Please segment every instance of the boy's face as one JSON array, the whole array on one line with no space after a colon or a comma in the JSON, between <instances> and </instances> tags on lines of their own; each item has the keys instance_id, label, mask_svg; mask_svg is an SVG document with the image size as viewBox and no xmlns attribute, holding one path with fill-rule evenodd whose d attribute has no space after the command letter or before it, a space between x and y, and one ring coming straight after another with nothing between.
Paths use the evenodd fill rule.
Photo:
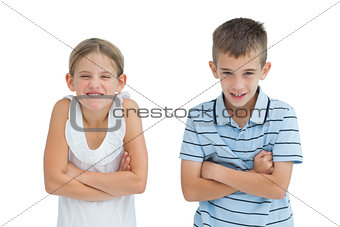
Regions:
<instances>
[{"instance_id":1,"label":"boy's face","mask_svg":"<svg viewBox=\"0 0 340 227\"><path fill-rule=\"evenodd\" d=\"M261 52L257 51L237 58L230 56L229 57L229 53L224 54L220 53L217 57L217 62L216 66L212 61L209 64L215 78L220 79L222 88L224 95L224 101L227 108L235 109L240 108L254 108L256 101L257 96L256 93L258 85L259 79L264 80L269 72L271 65L268 61L261 69L260 58L256 56Z\"/></svg>"}]
</instances>

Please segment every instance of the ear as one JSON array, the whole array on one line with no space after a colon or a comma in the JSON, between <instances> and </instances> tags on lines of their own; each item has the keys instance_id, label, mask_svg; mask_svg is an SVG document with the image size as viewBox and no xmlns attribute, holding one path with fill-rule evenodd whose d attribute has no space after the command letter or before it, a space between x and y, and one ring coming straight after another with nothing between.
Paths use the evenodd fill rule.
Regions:
<instances>
[{"instance_id":1,"label":"ear","mask_svg":"<svg viewBox=\"0 0 340 227\"><path fill-rule=\"evenodd\" d=\"M126 74L121 74L118 78L118 84L116 92L121 92L125 86L127 79L127 78Z\"/></svg>"},{"instance_id":2,"label":"ear","mask_svg":"<svg viewBox=\"0 0 340 227\"><path fill-rule=\"evenodd\" d=\"M263 66L260 78L262 80L264 80L269 72L271 68L271 64L272 63L268 62L267 63L266 62L264 66Z\"/></svg>"},{"instance_id":3,"label":"ear","mask_svg":"<svg viewBox=\"0 0 340 227\"><path fill-rule=\"evenodd\" d=\"M67 85L72 92L76 91L75 90L73 78L71 74L69 73L67 73L65 78L66 80Z\"/></svg>"},{"instance_id":4,"label":"ear","mask_svg":"<svg viewBox=\"0 0 340 227\"><path fill-rule=\"evenodd\" d=\"M219 77L217 73L216 67L213 61L209 61L209 66L213 74L216 79L219 79Z\"/></svg>"}]
</instances>

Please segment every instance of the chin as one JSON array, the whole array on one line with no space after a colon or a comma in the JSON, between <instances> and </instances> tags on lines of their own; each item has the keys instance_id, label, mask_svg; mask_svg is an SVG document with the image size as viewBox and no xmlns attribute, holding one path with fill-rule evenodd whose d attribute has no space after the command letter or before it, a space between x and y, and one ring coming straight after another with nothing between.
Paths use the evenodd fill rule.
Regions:
<instances>
[{"instance_id":1,"label":"chin","mask_svg":"<svg viewBox=\"0 0 340 227\"><path fill-rule=\"evenodd\" d=\"M246 105L244 104L234 104L234 107L239 109L244 107Z\"/></svg>"},{"instance_id":2,"label":"chin","mask_svg":"<svg viewBox=\"0 0 340 227\"><path fill-rule=\"evenodd\" d=\"M95 110L99 110L109 105L109 103L105 102L102 101L104 100L96 100L94 101L90 100L92 101L85 100L87 101L83 100L85 101L81 102L82 105L89 109Z\"/></svg>"},{"instance_id":3,"label":"chin","mask_svg":"<svg viewBox=\"0 0 340 227\"><path fill-rule=\"evenodd\" d=\"M248 100L243 100L242 102L232 103L233 106L237 108L244 108L242 107L246 106L246 104L250 101Z\"/></svg>"}]
</instances>

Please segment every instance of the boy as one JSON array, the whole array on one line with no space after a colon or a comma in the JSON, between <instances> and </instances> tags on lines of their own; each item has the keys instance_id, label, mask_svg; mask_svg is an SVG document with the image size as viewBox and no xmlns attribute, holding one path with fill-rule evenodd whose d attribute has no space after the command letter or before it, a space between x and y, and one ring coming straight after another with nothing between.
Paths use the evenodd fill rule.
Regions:
<instances>
[{"instance_id":1,"label":"boy","mask_svg":"<svg viewBox=\"0 0 340 227\"><path fill-rule=\"evenodd\" d=\"M272 64L266 61L267 36L262 24L249 19L239 18L225 22L214 31L213 38L213 61L208 63L215 78L220 80L221 86L223 91L217 99L203 103L190 110L184 135L180 156L182 160L181 171L182 190L186 201L200 201L194 219L194 226L280 226L289 227L293 226L293 220L289 197L287 190L291 176L293 163L302 163L301 148L297 120L294 110L291 106L278 100L268 98L258 85L259 80L265 80Z\"/></svg>"}]
</instances>

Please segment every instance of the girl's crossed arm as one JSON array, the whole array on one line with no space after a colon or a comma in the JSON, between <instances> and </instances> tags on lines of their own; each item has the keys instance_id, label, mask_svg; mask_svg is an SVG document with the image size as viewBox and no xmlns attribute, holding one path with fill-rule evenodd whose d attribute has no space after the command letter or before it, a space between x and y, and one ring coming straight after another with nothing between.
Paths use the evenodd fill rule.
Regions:
<instances>
[{"instance_id":1,"label":"girl's crossed arm","mask_svg":"<svg viewBox=\"0 0 340 227\"><path fill-rule=\"evenodd\" d=\"M65 126L67 119L70 101L66 99L62 99L55 104L52 112L44 156L44 169L45 189L49 194L59 195L81 200L94 201L98 201L111 199L117 197L117 195L110 194L84 184L66 174L68 161L68 147L65 136Z\"/></svg>"},{"instance_id":2,"label":"girl's crossed arm","mask_svg":"<svg viewBox=\"0 0 340 227\"><path fill-rule=\"evenodd\" d=\"M104 173L89 171L82 171L74 166L72 167L74 175L78 175L77 170L82 172L76 179L87 185L98 189L112 195L119 195L119 196L142 193L145 191L147 176L147 152L143 132L141 119L137 115L138 111L138 107L137 103L130 99L124 99L123 105L124 111L124 116L126 124L126 134L124 140L124 148L128 151L130 160L130 171L120 171L108 173ZM130 108L130 111L126 110Z\"/></svg>"}]
</instances>

